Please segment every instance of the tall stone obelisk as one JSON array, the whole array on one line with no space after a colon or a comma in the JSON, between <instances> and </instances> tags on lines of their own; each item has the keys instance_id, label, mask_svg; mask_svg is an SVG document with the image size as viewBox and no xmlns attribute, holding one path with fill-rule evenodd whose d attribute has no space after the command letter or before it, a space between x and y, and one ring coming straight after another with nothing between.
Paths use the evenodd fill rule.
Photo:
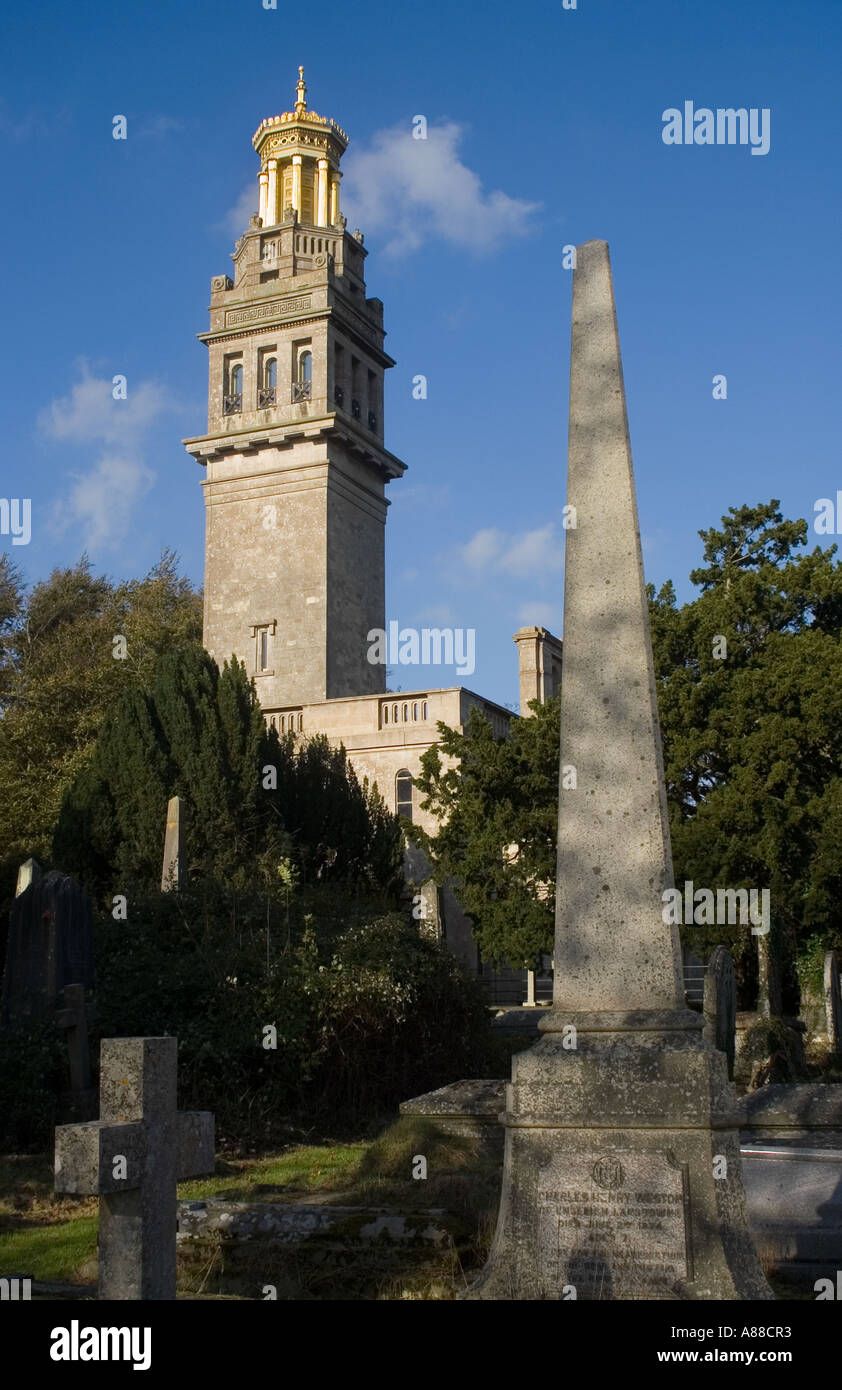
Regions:
<instances>
[{"instance_id":1,"label":"tall stone obelisk","mask_svg":"<svg viewBox=\"0 0 842 1390\"><path fill-rule=\"evenodd\" d=\"M592 240L579 247L574 271L567 501L577 521L567 532L560 766L577 771L560 779L554 1001L537 1046L516 1056L507 1093L505 1165L497 1231L488 1264L469 1297L520 1299L723 1299L771 1297L746 1225L735 1092L728 1082L725 1057L702 1040L703 1016L684 1007L679 934L663 920L663 892L673 881L656 693L621 361L607 243Z\"/></svg>"}]
</instances>

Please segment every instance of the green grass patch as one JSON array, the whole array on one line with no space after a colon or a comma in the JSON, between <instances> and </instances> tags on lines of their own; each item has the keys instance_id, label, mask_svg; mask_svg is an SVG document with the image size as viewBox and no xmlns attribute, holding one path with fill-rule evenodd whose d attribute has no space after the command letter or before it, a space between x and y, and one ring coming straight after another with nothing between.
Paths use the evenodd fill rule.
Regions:
<instances>
[{"instance_id":1,"label":"green grass patch","mask_svg":"<svg viewBox=\"0 0 842 1390\"><path fill-rule=\"evenodd\" d=\"M261 1241L233 1241L214 1236L180 1247L179 1286L185 1296L261 1298L264 1284L274 1285L279 1300L448 1300L464 1289L486 1259L495 1224L501 1177L500 1155L486 1153L478 1138L447 1134L429 1120L407 1116L387 1128L374 1142L343 1146L303 1146L277 1157L244 1164L249 1183L247 1195L256 1201L300 1200L317 1191L345 1206L362 1208L292 1248ZM361 1241L359 1228L371 1220L372 1207L403 1214L410 1231L417 1225L419 1236L430 1224L430 1208L441 1210L433 1224L447 1234L438 1246L422 1239ZM243 1192L243 1171L225 1178L221 1194L235 1200L234 1180ZM211 1196L206 1181L182 1185L181 1195ZM413 1179L413 1162L419 1154L427 1160L427 1179ZM280 1194L271 1191L269 1179L301 1184Z\"/></svg>"},{"instance_id":2,"label":"green grass patch","mask_svg":"<svg viewBox=\"0 0 842 1390\"><path fill-rule=\"evenodd\" d=\"M179 1184L178 1195L181 1200L220 1199L251 1202L307 1201L311 1196L349 1206L390 1208L428 1225L425 1209L442 1208L449 1237L445 1248L428 1249L423 1242L408 1241L406 1249L387 1244L362 1248L353 1230L336 1229L333 1235L288 1251L264 1248L260 1243L196 1242L180 1249L179 1290L182 1296L260 1298L263 1283L275 1283L281 1299L382 1298L448 1298L484 1259L493 1228L500 1183L500 1159L487 1156L475 1138L447 1135L426 1119L405 1116L371 1141L291 1145L275 1156L218 1158L216 1175ZM90 1262L96 1258L97 1201L55 1195L50 1158L41 1154L0 1156L0 1271L27 1273L41 1283L91 1281ZM419 1154L427 1160L427 1180L413 1179L413 1162Z\"/></svg>"},{"instance_id":3,"label":"green grass patch","mask_svg":"<svg viewBox=\"0 0 842 1390\"><path fill-rule=\"evenodd\" d=\"M43 1225L27 1224L0 1232L0 1271L20 1272L42 1282L74 1282L80 1267L97 1256L98 1216L94 1215Z\"/></svg>"},{"instance_id":4,"label":"green grass patch","mask_svg":"<svg viewBox=\"0 0 842 1390\"><path fill-rule=\"evenodd\" d=\"M361 1142L353 1144L334 1144L293 1146L279 1155L252 1159L234 1159L217 1162L217 1174L180 1184L178 1190L179 1199L187 1200L223 1197L233 1201L298 1199L309 1193L343 1191L352 1183L370 1145Z\"/></svg>"}]
</instances>

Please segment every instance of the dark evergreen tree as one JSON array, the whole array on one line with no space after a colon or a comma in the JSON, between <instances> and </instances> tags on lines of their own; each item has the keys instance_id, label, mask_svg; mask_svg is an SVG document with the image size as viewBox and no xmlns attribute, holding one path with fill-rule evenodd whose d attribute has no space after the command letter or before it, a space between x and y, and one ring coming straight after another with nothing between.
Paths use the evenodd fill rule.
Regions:
<instances>
[{"instance_id":1,"label":"dark evergreen tree","mask_svg":"<svg viewBox=\"0 0 842 1390\"><path fill-rule=\"evenodd\" d=\"M128 690L98 740L92 758L65 794L54 841L54 861L102 897L133 886L152 891L160 881L166 807L169 796L183 797L189 874L245 891L277 885L278 865L291 858L303 881L351 880L359 890L395 892L400 872L401 831L396 817L387 812L379 796L360 786L342 750L333 750L324 738L296 743L267 726L245 667L234 658L220 670L204 650L190 647L164 654L155 669L148 694L138 688Z\"/></svg>"},{"instance_id":2,"label":"dark evergreen tree","mask_svg":"<svg viewBox=\"0 0 842 1390\"><path fill-rule=\"evenodd\" d=\"M175 557L167 551L144 579L116 585L103 576L96 577L85 556L74 566L56 571L26 593L14 566L0 564L0 859L14 867L30 853L43 860L48 856L63 794L90 760L94 744L125 691L134 687L146 688L159 655L176 647L199 646L201 634L201 599L186 579L178 577ZM125 638L124 654L116 660L114 637Z\"/></svg>"}]
</instances>

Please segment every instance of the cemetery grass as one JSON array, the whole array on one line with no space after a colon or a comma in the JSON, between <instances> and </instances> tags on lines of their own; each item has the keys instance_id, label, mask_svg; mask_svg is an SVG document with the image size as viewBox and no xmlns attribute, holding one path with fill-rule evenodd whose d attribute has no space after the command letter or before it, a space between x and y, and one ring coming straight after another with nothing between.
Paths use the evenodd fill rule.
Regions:
<instances>
[{"instance_id":1,"label":"cemetery grass","mask_svg":"<svg viewBox=\"0 0 842 1390\"><path fill-rule=\"evenodd\" d=\"M310 1240L289 1252L255 1243L194 1240L179 1247L179 1297L260 1298L263 1284L275 1283L278 1299L451 1299L485 1260L494 1225L500 1180L499 1159L489 1158L472 1139L444 1134L428 1121L408 1117L388 1126L376 1139L293 1144L276 1154L218 1158L215 1175L179 1184L179 1200L223 1199L230 1202L280 1203L335 1203L344 1207L387 1209L401 1214L420 1231L429 1224L428 1210L435 1209L446 1237L437 1248L420 1239L404 1243L378 1242L369 1248L358 1240L358 1228L367 1215L333 1228L329 1241ZM98 1219L96 1199L77 1199L53 1194L51 1160L45 1156L15 1155L0 1158L0 1267L30 1274L37 1282L91 1284L94 1279ZM428 1179L412 1180L412 1160L419 1153L428 1158Z\"/></svg>"},{"instance_id":2,"label":"cemetery grass","mask_svg":"<svg viewBox=\"0 0 842 1390\"><path fill-rule=\"evenodd\" d=\"M52 1156L28 1155L0 1155L0 1269L27 1274L42 1283L82 1282L84 1266L96 1258L98 1220L97 1201L93 1198L74 1200L57 1196L53 1191Z\"/></svg>"}]
</instances>

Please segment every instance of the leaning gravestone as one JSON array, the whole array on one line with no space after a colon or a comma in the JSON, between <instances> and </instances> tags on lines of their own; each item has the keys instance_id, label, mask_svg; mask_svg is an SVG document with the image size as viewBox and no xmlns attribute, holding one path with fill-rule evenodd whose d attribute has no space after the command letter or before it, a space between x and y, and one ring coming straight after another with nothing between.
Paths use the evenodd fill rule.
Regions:
<instances>
[{"instance_id":1,"label":"leaning gravestone","mask_svg":"<svg viewBox=\"0 0 842 1390\"><path fill-rule=\"evenodd\" d=\"M214 1116L209 1112L178 1112L176 1108L177 1040L171 1037L103 1039L100 1060L100 1121L57 1127L55 1133L55 1191L62 1193L99 1196L99 1300L170 1300L176 1297L176 1182L214 1172Z\"/></svg>"},{"instance_id":2,"label":"leaning gravestone","mask_svg":"<svg viewBox=\"0 0 842 1390\"><path fill-rule=\"evenodd\" d=\"M825 954L823 980L826 1024L829 1052L836 1054L842 1053L842 986L840 982L839 957L835 951L830 951Z\"/></svg>"},{"instance_id":3,"label":"leaning gravestone","mask_svg":"<svg viewBox=\"0 0 842 1390\"><path fill-rule=\"evenodd\" d=\"M704 980L704 998L703 1007L704 1025L703 1034L705 1041L726 1055L729 1081L734 1079L737 1001L736 980L732 957L726 948L721 945L715 948L710 958Z\"/></svg>"},{"instance_id":4,"label":"leaning gravestone","mask_svg":"<svg viewBox=\"0 0 842 1390\"><path fill-rule=\"evenodd\" d=\"M42 876L28 869L28 884L15 899L12 905L0 1011L0 1026L7 1028L23 1027L52 1016L66 985L79 984L90 989L94 982L92 907L87 895L72 878L54 870Z\"/></svg>"},{"instance_id":5,"label":"leaning gravestone","mask_svg":"<svg viewBox=\"0 0 842 1390\"><path fill-rule=\"evenodd\" d=\"M747 1228L739 1151L739 1113L722 1054L703 1041L703 1017L685 1006L678 929L664 922L662 892L674 884L653 664L608 246L595 240L578 247L573 291L568 496L576 526L567 530L564 620L565 666L560 761L577 769L577 786L560 790L553 1007L540 1023L541 1041L515 1057L507 1094L504 1175L497 1230L488 1264L468 1297L507 1299L734 1299L771 1297ZM713 1159L725 1158L715 1179Z\"/></svg>"}]
</instances>

